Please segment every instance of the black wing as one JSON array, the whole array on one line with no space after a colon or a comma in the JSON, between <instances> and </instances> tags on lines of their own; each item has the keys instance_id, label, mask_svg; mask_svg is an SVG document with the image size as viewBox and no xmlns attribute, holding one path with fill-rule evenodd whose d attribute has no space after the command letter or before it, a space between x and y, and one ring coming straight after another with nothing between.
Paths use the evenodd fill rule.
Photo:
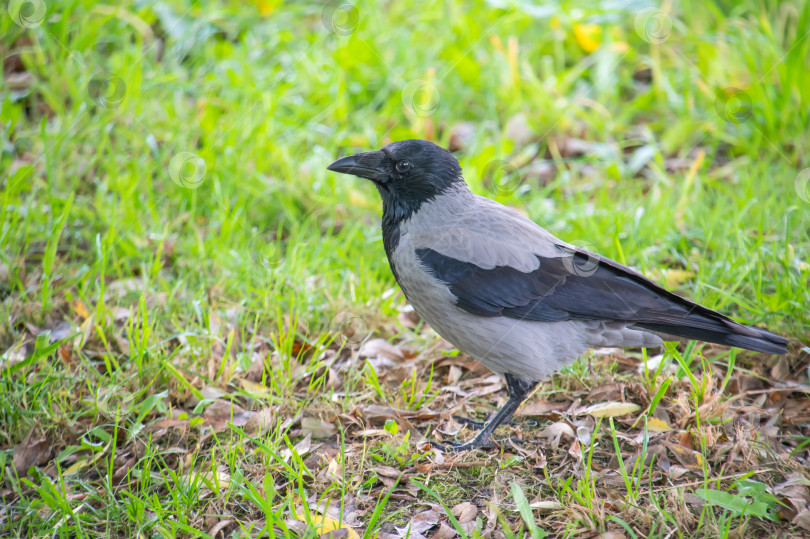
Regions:
<instances>
[{"instance_id":1,"label":"black wing","mask_svg":"<svg viewBox=\"0 0 810 539\"><path fill-rule=\"evenodd\" d=\"M509 266L497 266L492 269L484 269L474 264L443 255L428 248L417 249L416 253L422 264L437 278L445 283L457 299L457 306L473 314L486 317L500 316L531 321L602 320L624 321L637 327L659 333L729 345L767 353L786 353L787 340L768 331L740 324L721 314L670 292L638 273L617 263L589 252L559 246L561 257L538 257L539 268L530 272L523 272Z\"/></svg>"}]
</instances>

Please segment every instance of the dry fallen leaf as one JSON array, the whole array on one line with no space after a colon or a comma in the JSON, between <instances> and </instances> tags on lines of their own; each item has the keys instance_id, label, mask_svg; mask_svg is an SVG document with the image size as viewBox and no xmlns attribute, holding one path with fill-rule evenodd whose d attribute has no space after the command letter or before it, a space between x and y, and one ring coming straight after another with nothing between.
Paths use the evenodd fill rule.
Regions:
<instances>
[{"instance_id":1,"label":"dry fallen leaf","mask_svg":"<svg viewBox=\"0 0 810 539\"><path fill-rule=\"evenodd\" d=\"M201 395L202 399L197 396L197 394L191 394L184 404L188 408L192 408L192 409L204 399L209 400L216 400L225 396L225 392L214 386L205 386L199 390L199 395Z\"/></svg>"},{"instance_id":2,"label":"dry fallen leaf","mask_svg":"<svg viewBox=\"0 0 810 539\"><path fill-rule=\"evenodd\" d=\"M608 531L603 533L598 536L598 539L626 539L626 535L618 531Z\"/></svg>"},{"instance_id":3,"label":"dry fallen leaf","mask_svg":"<svg viewBox=\"0 0 810 539\"><path fill-rule=\"evenodd\" d=\"M303 458L310 452L311 448L311 440L312 436L311 433L307 433L307 434L302 440L295 444L292 450L288 448L283 449L280 453L282 456L285 462L288 462L290 457L292 456L293 451L298 455Z\"/></svg>"},{"instance_id":4,"label":"dry fallen leaf","mask_svg":"<svg viewBox=\"0 0 810 539\"><path fill-rule=\"evenodd\" d=\"M567 440L571 439L575 439L575 431L568 423L559 421L545 428L539 435L540 437L550 441L550 445L553 449L557 450L563 437Z\"/></svg>"},{"instance_id":5,"label":"dry fallen leaf","mask_svg":"<svg viewBox=\"0 0 810 539\"><path fill-rule=\"evenodd\" d=\"M265 408L253 414L249 419L245 425L245 430L252 433L262 435L267 433L275 424L275 413L276 411L274 407L265 407Z\"/></svg>"},{"instance_id":6,"label":"dry fallen leaf","mask_svg":"<svg viewBox=\"0 0 810 539\"><path fill-rule=\"evenodd\" d=\"M787 476L783 482L776 485L771 488L771 492L775 495L780 497L784 501L788 502L793 508L797 516L805 509L810 501L810 482L801 472L793 472Z\"/></svg>"},{"instance_id":7,"label":"dry fallen leaf","mask_svg":"<svg viewBox=\"0 0 810 539\"><path fill-rule=\"evenodd\" d=\"M238 405L229 402L224 400L216 400L204 409L203 415L206 425L211 427L215 431L219 432L228 428L228 422L236 426L244 426L255 412L247 412Z\"/></svg>"},{"instance_id":8,"label":"dry fallen leaf","mask_svg":"<svg viewBox=\"0 0 810 539\"><path fill-rule=\"evenodd\" d=\"M665 442L666 446L675 457L681 465L696 474L702 474L704 461L703 456L698 452L684 447L680 445ZM673 473L671 468L670 473L671 475Z\"/></svg>"},{"instance_id":9,"label":"dry fallen leaf","mask_svg":"<svg viewBox=\"0 0 810 539\"><path fill-rule=\"evenodd\" d=\"M243 390L247 393L255 397L264 398L268 398L272 396L272 391L264 385L256 383L244 378L240 380L240 385Z\"/></svg>"},{"instance_id":10,"label":"dry fallen leaf","mask_svg":"<svg viewBox=\"0 0 810 539\"><path fill-rule=\"evenodd\" d=\"M430 539L454 539L458 536L458 532L453 528L444 522L440 522L438 531L431 535Z\"/></svg>"},{"instance_id":11,"label":"dry fallen leaf","mask_svg":"<svg viewBox=\"0 0 810 539\"><path fill-rule=\"evenodd\" d=\"M439 412L435 412L424 407L418 411L407 410L403 409L397 409L389 406L377 405L372 404L359 409L360 414L368 423L375 424L383 424L390 419L397 421L412 419L413 420L424 421L436 419L440 417Z\"/></svg>"},{"instance_id":12,"label":"dry fallen leaf","mask_svg":"<svg viewBox=\"0 0 810 539\"><path fill-rule=\"evenodd\" d=\"M664 421L654 417L650 417L652 418L648 418L647 426L649 431L663 433L673 429Z\"/></svg>"},{"instance_id":13,"label":"dry fallen leaf","mask_svg":"<svg viewBox=\"0 0 810 539\"><path fill-rule=\"evenodd\" d=\"M787 379L790 374L790 364L786 356L781 356L771 369L771 375L774 379L779 381Z\"/></svg>"},{"instance_id":14,"label":"dry fallen leaf","mask_svg":"<svg viewBox=\"0 0 810 539\"><path fill-rule=\"evenodd\" d=\"M34 430L33 427L23 441L18 444L15 448L12 462L16 471L19 476L25 476L29 468L35 465L40 466L45 464L49 459L52 448L45 438L34 438Z\"/></svg>"},{"instance_id":15,"label":"dry fallen leaf","mask_svg":"<svg viewBox=\"0 0 810 539\"><path fill-rule=\"evenodd\" d=\"M384 339L380 338L375 338L364 343L359 352L360 358L377 359L386 359L395 362L403 361L404 355L402 350Z\"/></svg>"},{"instance_id":16,"label":"dry fallen leaf","mask_svg":"<svg viewBox=\"0 0 810 539\"><path fill-rule=\"evenodd\" d=\"M103 449L105 450L95 452L78 459L70 466L64 470L64 475L71 475L76 473L95 463L100 459L106 455L106 451L109 447L109 445Z\"/></svg>"},{"instance_id":17,"label":"dry fallen leaf","mask_svg":"<svg viewBox=\"0 0 810 539\"><path fill-rule=\"evenodd\" d=\"M612 401L619 399L621 399L626 385L616 382L612 382L593 388L584 399L587 402ZM614 352L611 349L611 354Z\"/></svg>"},{"instance_id":18,"label":"dry fallen leaf","mask_svg":"<svg viewBox=\"0 0 810 539\"><path fill-rule=\"evenodd\" d=\"M440 517L439 513L432 509L430 509L416 514L411 520L408 525L402 528L396 527L399 537L407 537L410 539L416 539L424 536L423 534L438 524Z\"/></svg>"},{"instance_id":19,"label":"dry fallen leaf","mask_svg":"<svg viewBox=\"0 0 810 539\"><path fill-rule=\"evenodd\" d=\"M0 356L0 369L5 369L24 360L27 356L26 351L26 346L21 342L9 349Z\"/></svg>"},{"instance_id":20,"label":"dry fallen leaf","mask_svg":"<svg viewBox=\"0 0 810 539\"><path fill-rule=\"evenodd\" d=\"M565 506L561 503L556 501L541 501L543 500L530 503L530 508L534 509L538 509L542 512L548 512L560 510L564 509Z\"/></svg>"},{"instance_id":21,"label":"dry fallen leaf","mask_svg":"<svg viewBox=\"0 0 810 539\"><path fill-rule=\"evenodd\" d=\"M458 518L459 523L466 523L474 520L478 512L477 507L473 504L469 502L462 502L451 508L451 513Z\"/></svg>"},{"instance_id":22,"label":"dry fallen leaf","mask_svg":"<svg viewBox=\"0 0 810 539\"><path fill-rule=\"evenodd\" d=\"M524 405L516 411L515 416L544 416L554 412L559 412L567 409L570 403L556 402L540 400L532 400Z\"/></svg>"},{"instance_id":23,"label":"dry fallen leaf","mask_svg":"<svg viewBox=\"0 0 810 539\"><path fill-rule=\"evenodd\" d=\"M594 417L618 417L628 415L637 412L642 408L639 405L632 403L619 402L615 401L610 401L589 406L583 409L580 413L590 415Z\"/></svg>"},{"instance_id":24,"label":"dry fallen leaf","mask_svg":"<svg viewBox=\"0 0 810 539\"><path fill-rule=\"evenodd\" d=\"M225 529L232 525L236 521L232 519L225 519L220 521L216 524L209 530L208 535L215 539L225 539Z\"/></svg>"},{"instance_id":25,"label":"dry fallen leaf","mask_svg":"<svg viewBox=\"0 0 810 539\"><path fill-rule=\"evenodd\" d=\"M646 371L651 373L656 371L659 367L664 358L663 354L658 354L653 356L648 356L646 362L646 366L643 360L638 364L637 369L638 372L643 373Z\"/></svg>"},{"instance_id":26,"label":"dry fallen leaf","mask_svg":"<svg viewBox=\"0 0 810 539\"><path fill-rule=\"evenodd\" d=\"M794 517L792 521L793 524L798 526L809 532L810 532L810 509L805 508Z\"/></svg>"},{"instance_id":27,"label":"dry fallen leaf","mask_svg":"<svg viewBox=\"0 0 810 539\"><path fill-rule=\"evenodd\" d=\"M331 438L337 431L336 427L331 423L325 421L318 418L303 418L301 421L301 427L304 434L310 434L314 438Z\"/></svg>"},{"instance_id":28,"label":"dry fallen leaf","mask_svg":"<svg viewBox=\"0 0 810 539\"><path fill-rule=\"evenodd\" d=\"M383 429L363 429L357 433L358 436L363 437L386 437L390 438L394 436L389 432Z\"/></svg>"},{"instance_id":29,"label":"dry fallen leaf","mask_svg":"<svg viewBox=\"0 0 810 539\"><path fill-rule=\"evenodd\" d=\"M230 483L231 475L222 468L218 468L215 473L212 471L200 473L201 472L196 472L183 475L180 478L183 484L187 486L192 484L196 484L200 480L213 483L215 485L220 489L228 490Z\"/></svg>"},{"instance_id":30,"label":"dry fallen leaf","mask_svg":"<svg viewBox=\"0 0 810 539\"><path fill-rule=\"evenodd\" d=\"M329 463L326 470L326 476L329 480L338 485L343 485L343 472L342 468L336 459L331 459Z\"/></svg>"}]
</instances>

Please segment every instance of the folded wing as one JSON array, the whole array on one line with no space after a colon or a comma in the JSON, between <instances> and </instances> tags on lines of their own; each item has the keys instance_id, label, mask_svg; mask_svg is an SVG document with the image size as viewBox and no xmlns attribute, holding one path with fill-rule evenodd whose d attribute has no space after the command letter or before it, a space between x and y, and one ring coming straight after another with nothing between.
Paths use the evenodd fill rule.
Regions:
<instances>
[{"instance_id":1,"label":"folded wing","mask_svg":"<svg viewBox=\"0 0 810 539\"><path fill-rule=\"evenodd\" d=\"M523 320L546 322L573 320L601 320L622 321L631 326L662 334L729 345L767 353L781 354L786 352L787 339L765 330L740 324L721 314L670 292L638 273L611 260L561 242L549 244L551 236L544 231L542 248L506 242L479 234L464 237L459 248L459 238L454 238L455 249L449 250L434 241L416 247L417 256L427 270L447 285L456 298L458 307L478 316L489 317L501 316ZM465 235L456 228L456 235Z\"/></svg>"}]
</instances>

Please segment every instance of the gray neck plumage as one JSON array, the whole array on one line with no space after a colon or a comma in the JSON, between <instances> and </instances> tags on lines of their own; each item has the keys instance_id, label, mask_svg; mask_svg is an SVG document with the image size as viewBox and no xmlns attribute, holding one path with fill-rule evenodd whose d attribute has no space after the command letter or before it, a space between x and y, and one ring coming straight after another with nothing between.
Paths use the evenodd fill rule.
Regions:
<instances>
[{"instance_id":1,"label":"gray neck plumage","mask_svg":"<svg viewBox=\"0 0 810 539\"><path fill-rule=\"evenodd\" d=\"M385 249L390 261L391 255L398 245L400 234L400 225L408 221L420 212L429 211L432 215L437 211L446 213L446 219L452 218L453 213L467 208L474 196L467 186L463 179L459 176L453 181L441 186L437 190L423 192L423 196L411 196L403 197L379 187L383 202L382 230ZM442 217L436 214L437 225L442 223Z\"/></svg>"}]
</instances>

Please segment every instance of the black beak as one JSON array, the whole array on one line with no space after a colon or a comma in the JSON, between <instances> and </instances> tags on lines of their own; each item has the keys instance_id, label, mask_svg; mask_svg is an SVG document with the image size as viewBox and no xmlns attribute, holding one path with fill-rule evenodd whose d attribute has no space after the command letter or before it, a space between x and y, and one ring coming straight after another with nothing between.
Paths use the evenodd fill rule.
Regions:
<instances>
[{"instance_id":1,"label":"black beak","mask_svg":"<svg viewBox=\"0 0 810 539\"><path fill-rule=\"evenodd\" d=\"M344 157L330 164L327 169L333 171L357 176L369 179L376 182L386 182L388 175L383 163L387 156L381 151L368 152L361 153L351 156Z\"/></svg>"}]
</instances>

